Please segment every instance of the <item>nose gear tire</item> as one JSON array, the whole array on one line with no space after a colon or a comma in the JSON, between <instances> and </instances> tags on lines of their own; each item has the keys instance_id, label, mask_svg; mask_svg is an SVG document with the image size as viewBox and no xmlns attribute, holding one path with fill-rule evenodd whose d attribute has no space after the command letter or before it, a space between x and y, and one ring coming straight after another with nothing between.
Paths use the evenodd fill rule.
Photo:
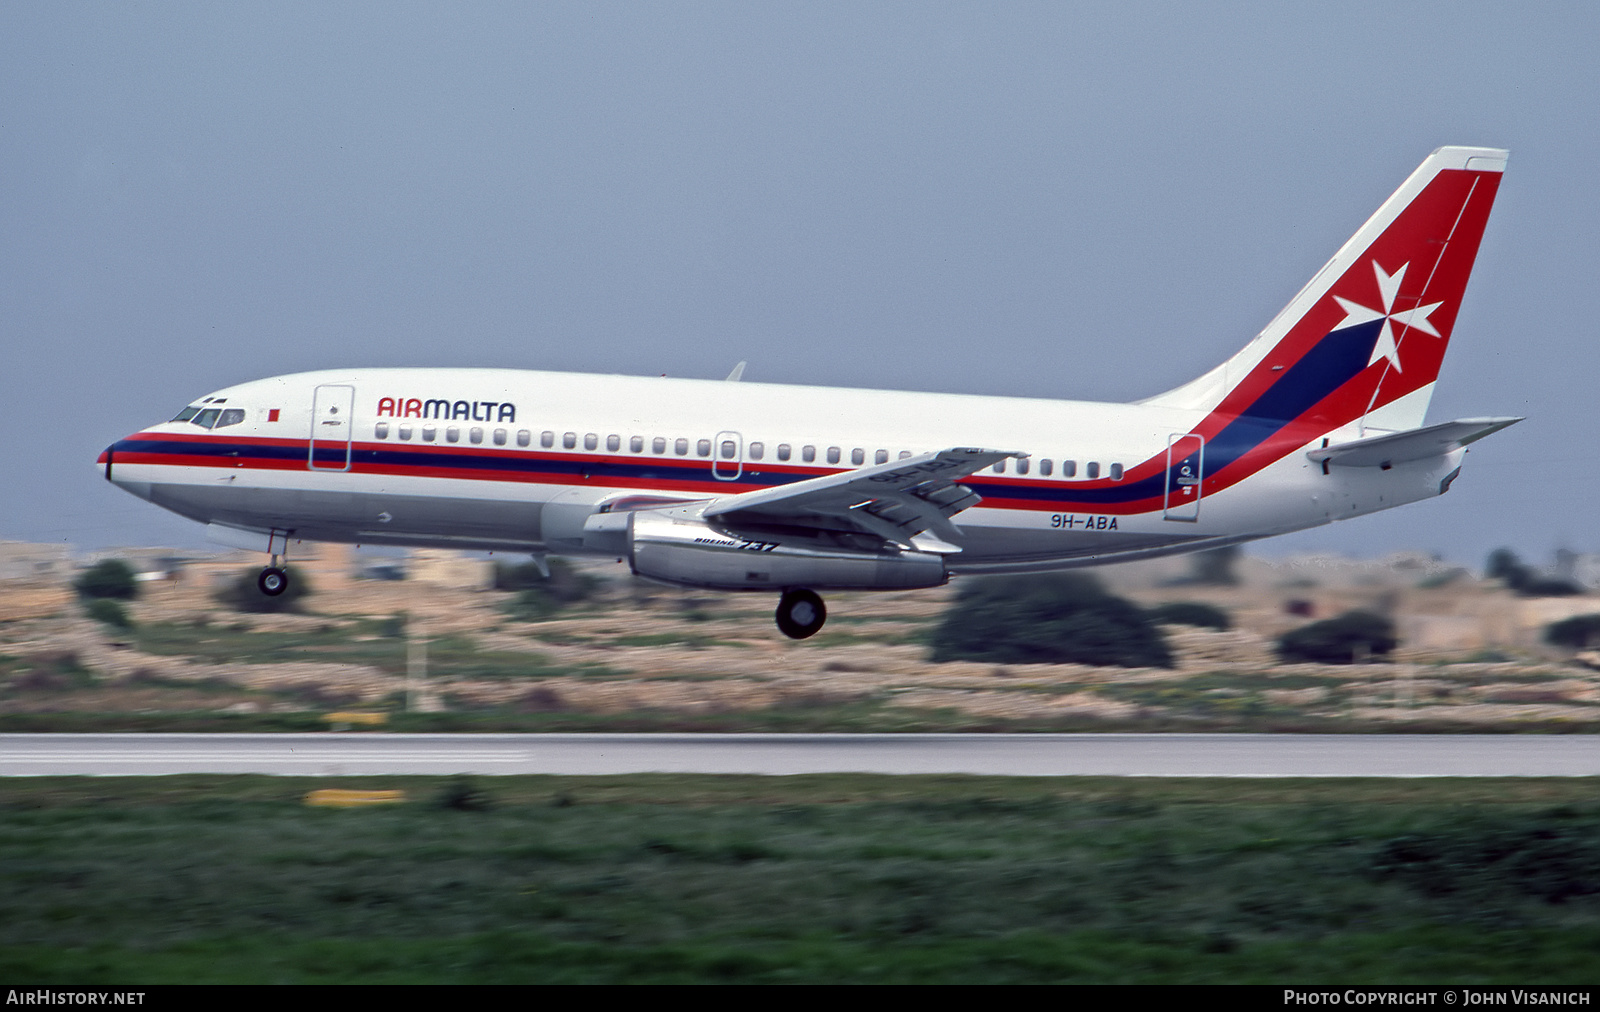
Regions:
<instances>
[{"instance_id":1,"label":"nose gear tire","mask_svg":"<svg viewBox=\"0 0 1600 1012\"><path fill-rule=\"evenodd\" d=\"M281 596L288 588L288 578L285 570L277 567L267 567L262 570L258 577L258 587L262 594L271 597Z\"/></svg>"}]
</instances>

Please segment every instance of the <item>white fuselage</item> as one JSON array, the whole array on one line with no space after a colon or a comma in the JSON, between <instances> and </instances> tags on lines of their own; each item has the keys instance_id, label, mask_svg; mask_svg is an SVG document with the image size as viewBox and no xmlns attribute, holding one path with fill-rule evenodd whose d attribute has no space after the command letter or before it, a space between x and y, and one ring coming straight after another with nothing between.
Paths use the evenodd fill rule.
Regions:
<instances>
[{"instance_id":1,"label":"white fuselage","mask_svg":"<svg viewBox=\"0 0 1600 1012\"><path fill-rule=\"evenodd\" d=\"M191 420L161 423L118 442L100 460L107 479L165 508L218 528L305 540L566 553L597 551L583 540L583 522L605 504L708 500L953 446L987 447L1027 453L964 480L984 501L956 517L963 541L944 561L950 574L1058 568L1184 551L1296 530L1437 495L1461 461L1462 450L1390 468L1327 468L1308 459L1305 450L1358 436L1353 424L1331 432L1298 431L1252 458L1229 446L1202 449L1191 434L1205 412L1159 406L487 369L377 369L303 373L230 386L195 404L200 421L225 421L234 410L243 420L206 429ZM1201 473L1181 477L1175 461L1187 456Z\"/></svg>"}]
</instances>

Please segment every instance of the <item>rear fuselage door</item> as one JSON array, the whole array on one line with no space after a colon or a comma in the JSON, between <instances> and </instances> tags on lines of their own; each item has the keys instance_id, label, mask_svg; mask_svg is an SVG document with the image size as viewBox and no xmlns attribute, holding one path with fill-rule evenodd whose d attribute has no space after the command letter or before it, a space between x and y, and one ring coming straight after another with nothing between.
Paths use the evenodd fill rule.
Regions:
<instances>
[{"instance_id":1,"label":"rear fuselage door","mask_svg":"<svg viewBox=\"0 0 1600 1012\"><path fill-rule=\"evenodd\" d=\"M1204 438L1192 433L1169 435L1163 515L1165 520L1196 523L1203 489L1204 459Z\"/></svg>"},{"instance_id":2,"label":"rear fuselage door","mask_svg":"<svg viewBox=\"0 0 1600 1012\"><path fill-rule=\"evenodd\" d=\"M314 394L313 413L307 466L314 470L345 471L350 469L353 432L353 412L354 386L329 384L316 386Z\"/></svg>"}]
</instances>

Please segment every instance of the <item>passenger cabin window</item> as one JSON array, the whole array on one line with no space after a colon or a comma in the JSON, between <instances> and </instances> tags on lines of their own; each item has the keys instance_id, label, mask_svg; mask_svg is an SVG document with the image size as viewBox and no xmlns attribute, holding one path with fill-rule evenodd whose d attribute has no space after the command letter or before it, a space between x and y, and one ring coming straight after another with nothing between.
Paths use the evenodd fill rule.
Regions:
<instances>
[{"instance_id":1,"label":"passenger cabin window","mask_svg":"<svg viewBox=\"0 0 1600 1012\"><path fill-rule=\"evenodd\" d=\"M711 440L707 439L698 439L696 445L696 451L699 457L709 457L711 454Z\"/></svg>"},{"instance_id":2,"label":"passenger cabin window","mask_svg":"<svg viewBox=\"0 0 1600 1012\"><path fill-rule=\"evenodd\" d=\"M1028 458L1019 458L1016 463L1016 467L1018 475L1024 475L1029 473L1030 465Z\"/></svg>"},{"instance_id":3,"label":"passenger cabin window","mask_svg":"<svg viewBox=\"0 0 1600 1012\"><path fill-rule=\"evenodd\" d=\"M666 439L663 437L654 437L652 441L652 452L655 454L663 454L666 449Z\"/></svg>"},{"instance_id":4,"label":"passenger cabin window","mask_svg":"<svg viewBox=\"0 0 1600 1012\"><path fill-rule=\"evenodd\" d=\"M758 461L764 458L764 444L761 442L753 442L749 444L748 450L750 458Z\"/></svg>"},{"instance_id":5,"label":"passenger cabin window","mask_svg":"<svg viewBox=\"0 0 1600 1012\"><path fill-rule=\"evenodd\" d=\"M421 437L423 441L431 442L435 440L436 432L436 427L432 425L425 425L421 431Z\"/></svg>"},{"instance_id":6,"label":"passenger cabin window","mask_svg":"<svg viewBox=\"0 0 1600 1012\"><path fill-rule=\"evenodd\" d=\"M882 464L887 462L889 458L888 450L880 449L876 451L874 458L875 464Z\"/></svg>"},{"instance_id":7,"label":"passenger cabin window","mask_svg":"<svg viewBox=\"0 0 1600 1012\"><path fill-rule=\"evenodd\" d=\"M480 427L473 427L469 429L469 441L474 444L481 444L483 437L483 429Z\"/></svg>"},{"instance_id":8,"label":"passenger cabin window","mask_svg":"<svg viewBox=\"0 0 1600 1012\"><path fill-rule=\"evenodd\" d=\"M451 443L455 443L459 441L460 433L459 427L455 426L451 426L446 428L446 440Z\"/></svg>"},{"instance_id":9,"label":"passenger cabin window","mask_svg":"<svg viewBox=\"0 0 1600 1012\"><path fill-rule=\"evenodd\" d=\"M1090 479L1095 479L1099 478L1100 466L1098 462L1089 462L1086 466L1086 476Z\"/></svg>"},{"instance_id":10,"label":"passenger cabin window","mask_svg":"<svg viewBox=\"0 0 1600 1012\"><path fill-rule=\"evenodd\" d=\"M1112 463L1109 468L1109 477L1113 480L1120 481L1123 477L1124 469L1122 463Z\"/></svg>"},{"instance_id":11,"label":"passenger cabin window","mask_svg":"<svg viewBox=\"0 0 1600 1012\"><path fill-rule=\"evenodd\" d=\"M608 451L615 452L619 450L621 445L620 435L612 434L607 436L606 443L606 448Z\"/></svg>"},{"instance_id":12,"label":"passenger cabin window","mask_svg":"<svg viewBox=\"0 0 1600 1012\"><path fill-rule=\"evenodd\" d=\"M389 423L385 422L378 422L375 426L374 431L376 439L387 439L389 434Z\"/></svg>"},{"instance_id":13,"label":"passenger cabin window","mask_svg":"<svg viewBox=\"0 0 1600 1012\"><path fill-rule=\"evenodd\" d=\"M736 455L737 449L735 441L731 440L722 440L720 447L720 456L724 459L732 460Z\"/></svg>"},{"instance_id":14,"label":"passenger cabin window","mask_svg":"<svg viewBox=\"0 0 1600 1012\"><path fill-rule=\"evenodd\" d=\"M802 449L802 457L803 461L808 463L816 461L816 448L812 445L805 445Z\"/></svg>"},{"instance_id":15,"label":"passenger cabin window","mask_svg":"<svg viewBox=\"0 0 1600 1012\"><path fill-rule=\"evenodd\" d=\"M863 464L865 459L864 450L860 448L854 448L851 453L851 462L855 465L859 465Z\"/></svg>"},{"instance_id":16,"label":"passenger cabin window","mask_svg":"<svg viewBox=\"0 0 1600 1012\"><path fill-rule=\"evenodd\" d=\"M674 441L674 451L676 455L683 456L687 456L689 445L688 439L680 437Z\"/></svg>"},{"instance_id":17,"label":"passenger cabin window","mask_svg":"<svg viewBox=\"0 0 1600 1012\"><path fill-rule=\"evenodd\" d=\"M635 435L630 438L629 448L632 453L639 453L643 452L644 446L644 437Z\"/></svg>"},{"instance_id":18,"label":"passenger cabin window","mask_svg":"<svg viewBox=\"0 0 1600 1012\"><path fill-rule=\"evenodd\" d=\"M598 436L594 433L587 433L584 437L584 449L594 451L598 446Z\"/></svg>"},{"instance_id":19,"label":"passenger cabin window","mask_svg":"<svg viewBox=\"0 0 1600 1012\"><path fill-rule=\"evenodd\" d=\"M898 453L897 459L903 460L909 458L913 455L911 451L907 450L903 450Z\"/></svg>"},{"instance_id":20,"label":"passenger cabin window","mask_svg":"<svg viewBox=\"0 0 1600 1012\"><path fill-rule=\"evenodd\" d=\"M838 464L841 459L841 449L835 445L827 449L827 462L830 464Z\"/></svg>"},{"instance_id":21,"label":"passenger cabin window","mask_svg":"<svg viewBox=\"0 0 1600 1012\"><path fill-rule=\"evenodd\" d=\"M788 461L791 457L791 444L783 443L777 447L777 459L780 461Z\"/></svg>"},{"instance_id":22,"label":"passenger cabin window","mask_svg":"<svg viewBox=\"0 0 1600 1012\"><path fill-rule=\"evenodd\" d=\"M528 430L518 430L516 438L516 444L520 447L528 447L531 442L531 432Z\"/></svg>"},{"instance_id":23,"label":"passenger cabin window","mask_svg":"<svg viewBox=\"0 0 1600 1012\"><path fill-rule=\"evenodd\" d=\"M577 437L575 432L567 432L563 434L562 441L564 449L574 449L576 446Z\"/></svg>"},{"instance_id":24,"label":"passenger cabin window","mask_svg":"<svg viewBox=\"0 0 1600 1012\"><path fill-rule=\"evenodd\" d=\"M1066 478L1075 478L1077 467L1075 460L1064 460L1062 466L1062 475Z\"/></svg>"},{"instance_id":25,"label":"passenger cabin window","mask_svg":"<svg viewBox=\"0 0 1600 1012\"><path fill-rule=\"evenodd\" d=\"M1053 461L1050 459L1042 459L1040 463L1039 471L1041 475L1047 477L1052 474L1053 466Z\"/></svg>"},{"instance_id":26,"label":"passenger cabin window","mask_svg":"<svg viewBox=\"0 0 1600 1012\"><path fill-rule=\"evenodd\" d=\"M1002 460L992 465L992 470L994 473L1001 474L1005 473L1006 460Z\"/></svg>"},{"instance_id":27,"label":"passenger cabin window","mask_svg":"<svg viewBox=\"0 0 1600 1012\"><path fill-rule=\"evenodd\" d=\"M500 446L506 445L507 439L507 430L500 428L495 428L493 435L493 441L495 445Z\"/></svg>"},{"instance_id":28,"label":"passenger cabin window","mask_svg":"<svg viewBox=\"0 0 1600 1012\"><path fill-rule=\"evenodd\" d=\"M543 431L541 434L540 443L543 448L552 448L554 444L554 433L551 431Z\"/></svg>"},{"instance_id":29,"label":"passenger cabin window","mask_svg":"<svg viewBox=\"0 0 1600 1012\"><path fill-rule=\"evenodd\" d=\"M410 440L412 437L412 426L409 424L401 424L398 428L398 435L401 440Z\"/></svg>"}]
</instances>

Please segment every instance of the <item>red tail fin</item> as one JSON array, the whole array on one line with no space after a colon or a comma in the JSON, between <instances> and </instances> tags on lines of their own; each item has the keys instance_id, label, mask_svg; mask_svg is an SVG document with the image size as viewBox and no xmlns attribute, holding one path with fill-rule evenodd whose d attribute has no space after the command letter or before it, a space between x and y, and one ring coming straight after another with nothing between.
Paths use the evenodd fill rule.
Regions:
<instances>
[{"instance_id":1,"label":"red tail fin","mask_svg":"<svg viewBox=\"0 0 1600 1012\"><path fill-rule=\"evenodd\" d=\"M1399 430L1421 426L1507 159L1506 150L1446 146L1433 152L1256 339L1223 365L1195 381L1144 403L1208 411L1208 438L1237 418L1260 424L1326 433L1358 422L1364 428Z\"/></svg>"}]
</instances>

